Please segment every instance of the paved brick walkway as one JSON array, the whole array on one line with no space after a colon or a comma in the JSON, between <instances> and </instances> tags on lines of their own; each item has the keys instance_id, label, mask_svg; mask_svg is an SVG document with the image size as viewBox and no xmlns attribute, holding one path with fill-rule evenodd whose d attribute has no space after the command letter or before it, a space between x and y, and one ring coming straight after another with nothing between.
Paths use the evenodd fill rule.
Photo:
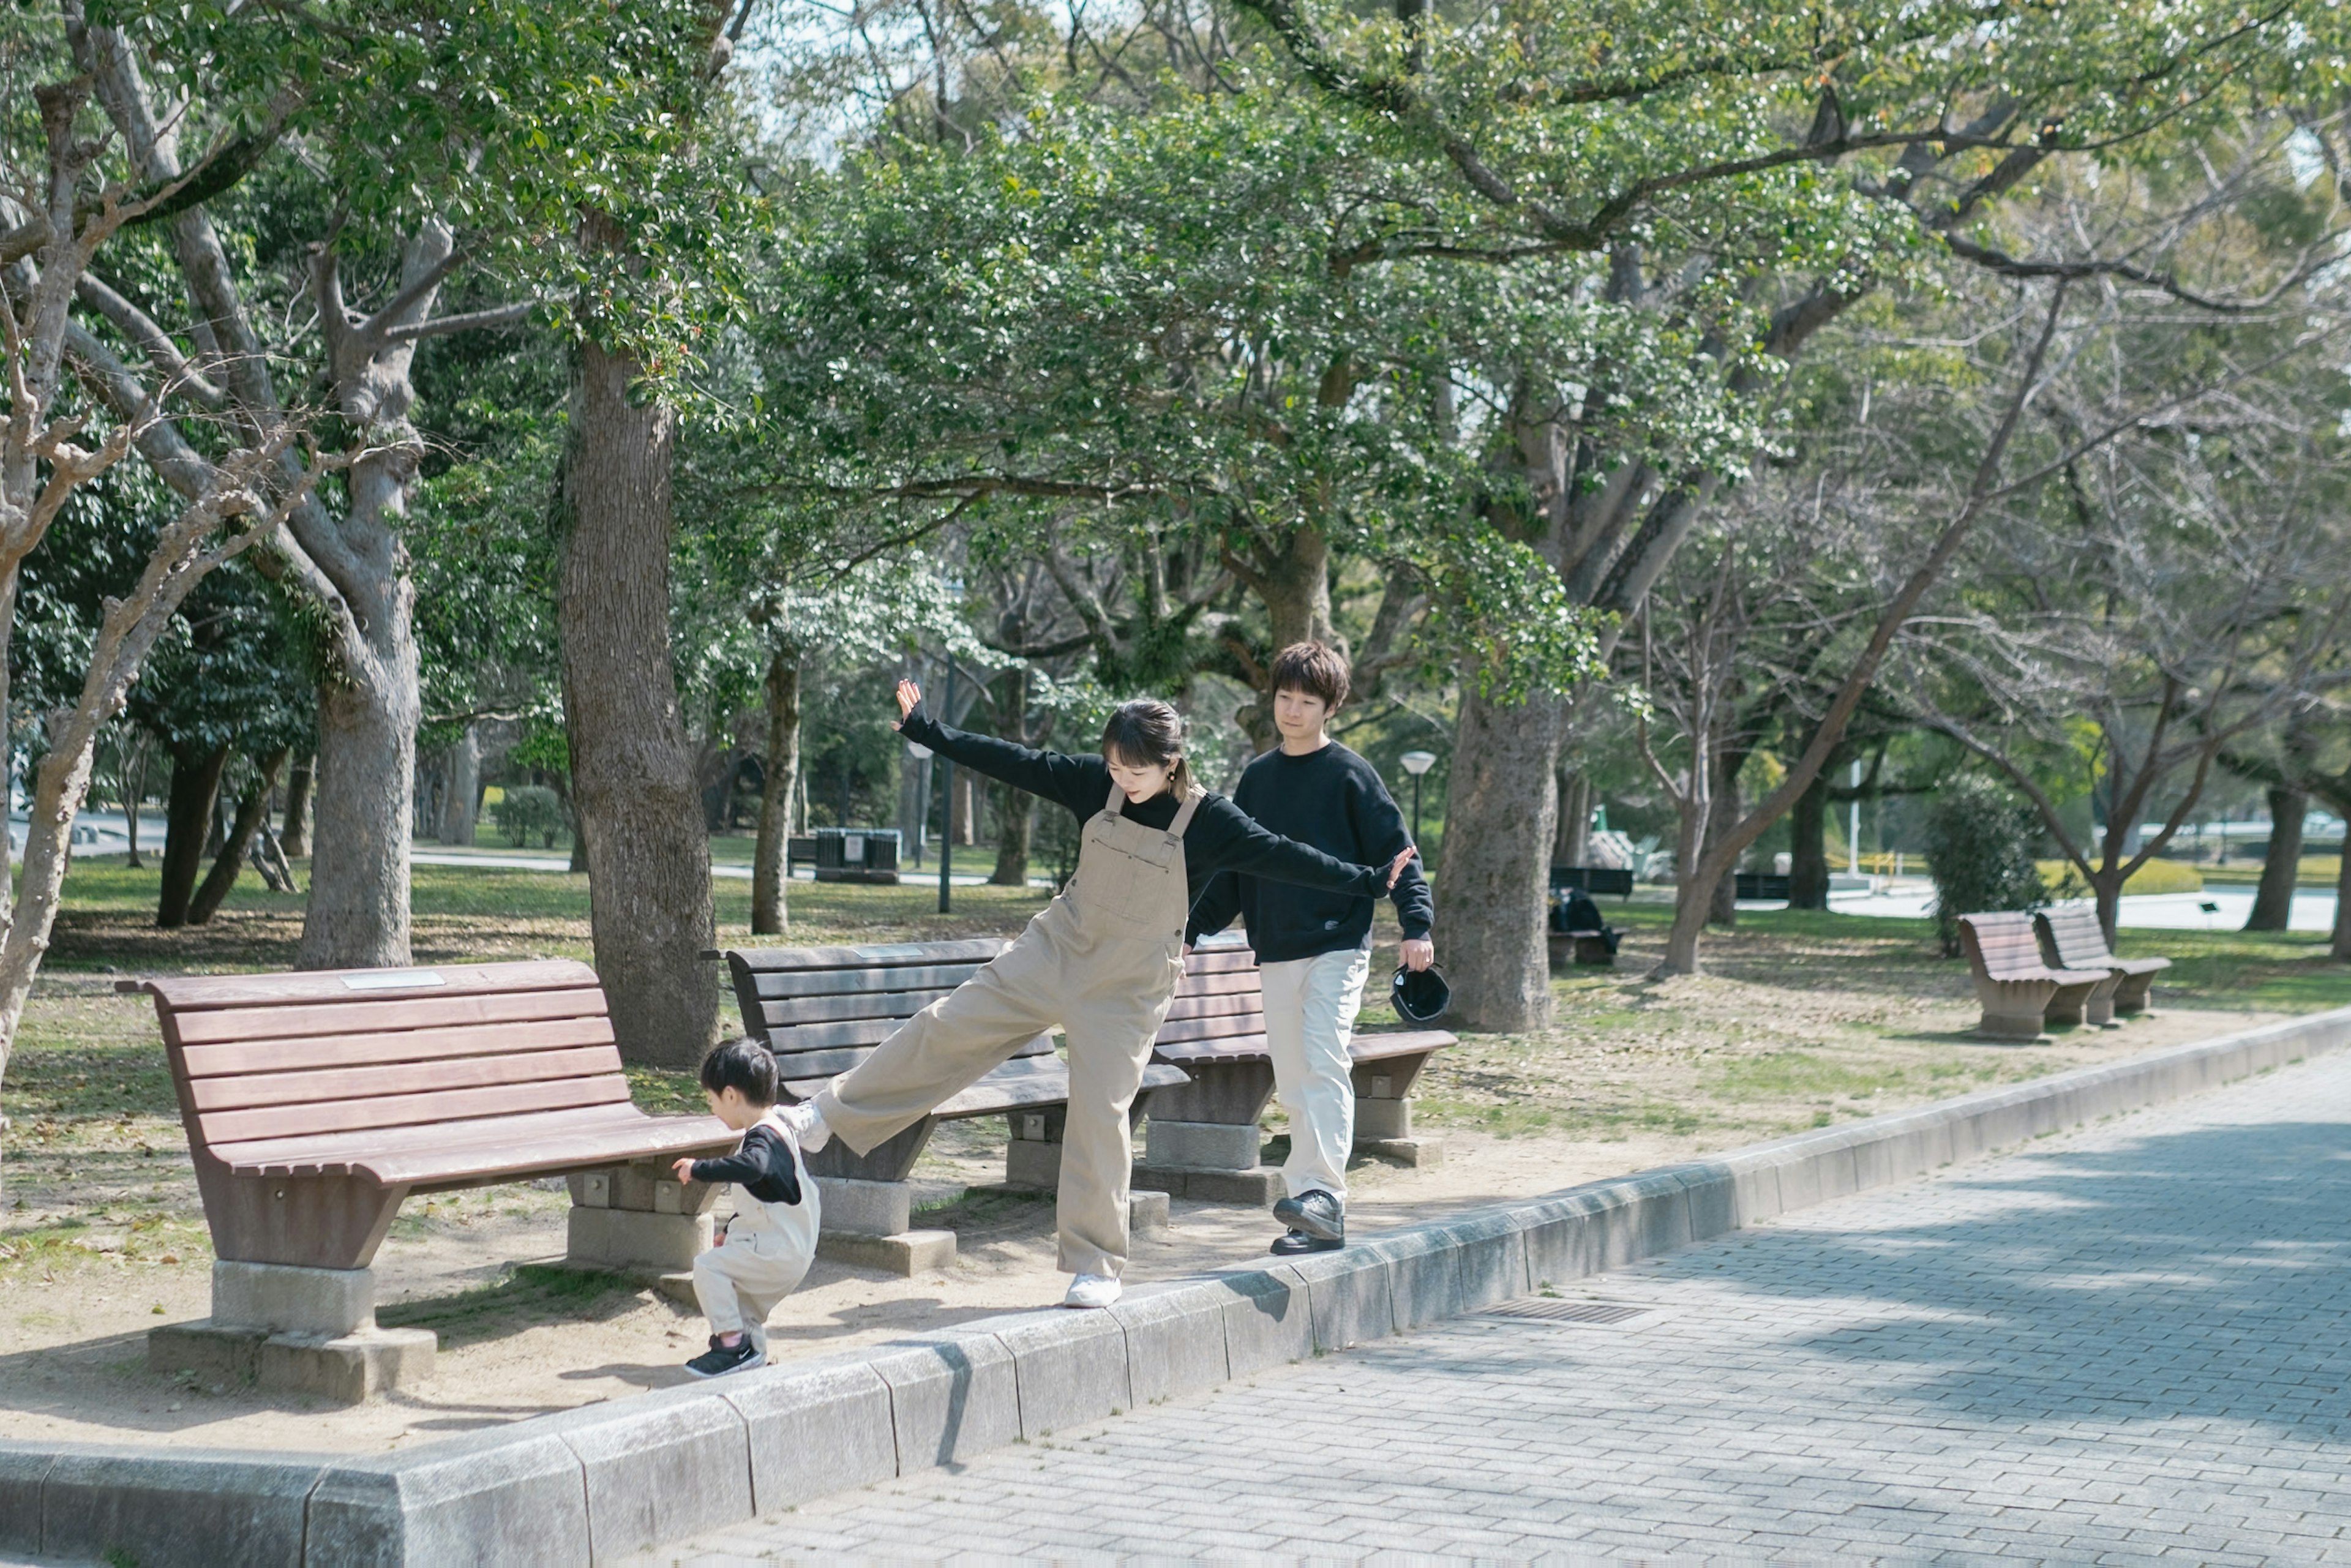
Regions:
<instances>
[{"instance_id":1,"label":"paved brick walkway","mask_svg":"<svg viewBox=\"0 0 2351 1568\"><path fill-rule=\"evenodd\" d=\"M1829 1206L1567 1290L1651 1310L1613 1328L1464 1319L944 1470L850 1493L673 1548L645 1562L705 1565L838 1552L892 1557L1426 1553L1488 1558L1642 1556L2235 1562L2351 1561L2351 1060L2301 1065L2168 1109L2126 1118L1926 1182Z\"/></svg>"}]
</instances>

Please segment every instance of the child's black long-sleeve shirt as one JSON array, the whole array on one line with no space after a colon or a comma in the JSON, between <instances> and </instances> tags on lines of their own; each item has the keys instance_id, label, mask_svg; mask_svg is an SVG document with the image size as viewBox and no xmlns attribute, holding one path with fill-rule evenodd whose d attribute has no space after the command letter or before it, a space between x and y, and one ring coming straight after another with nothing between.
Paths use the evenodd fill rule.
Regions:
<instances>
[{"instance_id":1,"label":"child's black long-sleeve shirt","mask_svg":"<svg viewBox=\"0 0 2351 1568\"><path fill-rule=\"evenodd\" d=\"M792 1150L778 1128L763 1122L748 1129L737 1152L732 1155L695 1161L690 1171L695 1181L739 1186L751 1197L762 1203L798 1205L803 1197Z\"/></svg>"},{"instance_id":2,"label":"child's black long-sleeve shirt","mask_svg":"<svg viewBox=\"0 0 2351 1568\"><path fill-rule=\"evenodd\" d=\"M1213 876L1228 869L1268 880L1374 898L1387 891L1385 868L1352 864L1268 831L1223 796L1209 792L1202 800L1183 838L1189 901L1196 902ZM1029 748L997 738L966 733L939 725L918 708L900 727L905 737L979 772L1062 805L1082 822L1102 810L1113 786L1107 765L1099 756L1073 756ZM1121 797L1122 815L1148 828L1164 829L1171 824L1181 802L1169 791L1138 805Z\"/></svg>"}]
</instances>

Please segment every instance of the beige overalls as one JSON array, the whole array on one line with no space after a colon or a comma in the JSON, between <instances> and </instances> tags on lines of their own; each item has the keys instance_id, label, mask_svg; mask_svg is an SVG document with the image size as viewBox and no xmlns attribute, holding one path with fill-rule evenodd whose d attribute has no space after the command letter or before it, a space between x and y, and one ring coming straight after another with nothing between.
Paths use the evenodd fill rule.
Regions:
<instances>
[{"instance_id":1,"label":"beige overalls","mask_svg":"<svg viewBox=\"0 0 2351 1568\"><path fill-rule=\"evenodd\" d=\"M819 1092L813 1103L832 1132L861 1154L876 1146L1006 1060L1019 1044L1059 1024L1067 1039L1071 1092L1058 1196L1059 1264L1063 1272L1118 1276L1127 1257L1132 1146L1129 1114L1152 1044L1183 973L1182 941L1189 907L1183 836L1203 795L1193 788L1165 831L1148 828L1120 814L1123 793L1113 783L1104 810L1086 822L1075 876L1013 945L957 989L927 1007L884 1040L865 1061Z\"/></svg>"}]
</instances>

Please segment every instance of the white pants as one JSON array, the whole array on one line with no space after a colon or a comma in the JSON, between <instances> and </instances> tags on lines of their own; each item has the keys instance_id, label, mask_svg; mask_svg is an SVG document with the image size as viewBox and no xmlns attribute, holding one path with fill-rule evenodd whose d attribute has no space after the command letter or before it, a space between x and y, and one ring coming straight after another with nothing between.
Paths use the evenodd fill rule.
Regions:
<instances>
[{"instance_id":1,"label":"white pants","mask_svg":"<svg viewBox=\"0 0 2351 1568\"><path fill-rule=\"evenodd\" d=\"M713 1333L746 1333L764 1354L767 1347L766 1321L772 1309L803 1280L813 1260L818 1222L815 1184L802 1172L803 1202L779 1215L738 1190L738 1208L722 1244L698 1254L693 1264L693 1282L698 1302Z\"/></svg>"},{"instance_id":2,"label":"white pants","mask_svg":"<svg viewBox=\"0 0 2351 1568\"><path fill-rule=\"evenodd\" d=\"M1290 1124L1290 1153L1283 1175L1291 1197L1319 1188L1343 1201L1346 1196L1345 1168L1353 1140L1354 1105L1350 1043L1370 965L1370 950L1362 947L1260 966L1267 1040L1278 1093Z\"/></svg>"}]
</instances>

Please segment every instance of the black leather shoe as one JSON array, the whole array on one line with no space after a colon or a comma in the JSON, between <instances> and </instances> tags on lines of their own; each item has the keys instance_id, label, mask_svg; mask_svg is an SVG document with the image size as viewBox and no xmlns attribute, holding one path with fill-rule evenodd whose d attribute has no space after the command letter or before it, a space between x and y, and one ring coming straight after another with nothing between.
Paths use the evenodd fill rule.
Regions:
<instances>
[{"instance_id":1,"label":"black leather shoe","mask_svg":"<svg viewBox=\"0 0 2351 1568\"><path fill-rule=\"evenodd\" d=\"M1293 1228L1272 1243L1269 1249L1271 1256L1283 1257L1341 1249L1344 1244L1343 1238L1327 1239L1312 1236Z\"/></svg>"},{"instance_id":2,"label":"black leather shoe","mask_svg":"<svg viewBox=\"0 0 2351 1568\"><path fill-rule=\"evenodd\" d=\"M1282 1198L1273 1207L1272 1215L1284 1225L1315 1238L1334 1241L1344 1240L1343 1209L1339 1200L1328 1191L1313 1189L1298 1197Z\"/></svg>"}]
</instances>

